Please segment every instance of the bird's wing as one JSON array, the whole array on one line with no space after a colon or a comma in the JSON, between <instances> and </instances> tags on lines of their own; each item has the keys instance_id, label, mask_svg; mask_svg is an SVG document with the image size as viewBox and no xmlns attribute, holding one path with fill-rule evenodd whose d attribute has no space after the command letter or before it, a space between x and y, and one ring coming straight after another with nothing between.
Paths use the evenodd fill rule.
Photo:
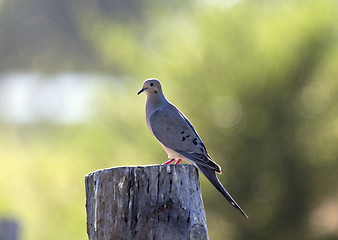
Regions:
<instances>
[{"instance_id":1,"label":"bird's wing","mask_svg":"<svg viewBox=\"0 0 338 240\"><path fill-rule=\"evenodd\" d=\"M150 117L150 125L154 135L163 145L170 149L174 150L182 156L192 161L197 164L211 169L215 171L220 172L220 168L211 158L208 154L206 149L202 141L194 128L187 118L174 106L170 104L168 104L163 107L153 112Z\"/></svg>"}]
</instances>

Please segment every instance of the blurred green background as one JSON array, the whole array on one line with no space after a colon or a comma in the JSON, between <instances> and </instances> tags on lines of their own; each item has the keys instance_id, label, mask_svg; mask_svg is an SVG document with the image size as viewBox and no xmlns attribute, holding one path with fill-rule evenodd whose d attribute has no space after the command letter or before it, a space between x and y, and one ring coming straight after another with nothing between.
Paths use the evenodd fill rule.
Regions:
<instances>
[{"instance_id":1,"label":"blurred green background","mask_svg":"<svg viewBox=\"0 0 338 240\"><path fill-rule=\"evenodd\" d=\"M146 128L144 109L145 95L136 95L145 79L153 77L161 80L166 97L185 113L194 125L215 161L221 165L223 172L219 177L227 189L250 217L247 221L201 176L202 190L210 239L338 239L338 3L334 0L277 0L273 1L215 0L189 1L108 0L0 0L0 217L18 219L21 228L20 240L87 239L86 228L84 176L95 170L117 166L159 164L167 160L167 155Z\"/></svg>"}]
</instances>

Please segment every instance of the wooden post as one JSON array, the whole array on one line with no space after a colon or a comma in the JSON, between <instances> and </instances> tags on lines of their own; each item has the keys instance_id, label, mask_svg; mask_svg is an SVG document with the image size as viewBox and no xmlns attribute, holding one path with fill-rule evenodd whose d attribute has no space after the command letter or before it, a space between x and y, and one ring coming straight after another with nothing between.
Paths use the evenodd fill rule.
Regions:
<instances>
[{"instance_id":1,"label":"wooden post","mask_svg":"<svg viewBox=\"0 0 338 240\"><path fill-rule=\"evenodd\" d=\"M204 208L201 196L199 178L197 169L191 165L185 164L173 165L160 165L129 167L120 167L101 170L88 174L85 179L86 189L87 231L89 240L122 240L133 239L174 240L178 239L183 240L207 240L208 238Z\"/></svg>"},{"instance_id":2,"label":"wooden post","mask_svg":"<svg viewBox=\"0 0 338 240\"><path fill-rule=\"evenodd\" d=\"M0 240L17 240L18 238L18 225L16 221L9 219L0 219Z\"/></svg>"}]
</instances>

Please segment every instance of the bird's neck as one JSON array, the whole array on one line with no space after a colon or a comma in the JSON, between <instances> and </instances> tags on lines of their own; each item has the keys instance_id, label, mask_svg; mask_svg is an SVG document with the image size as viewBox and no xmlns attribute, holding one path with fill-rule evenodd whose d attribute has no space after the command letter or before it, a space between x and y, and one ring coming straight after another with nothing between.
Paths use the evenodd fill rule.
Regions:
<instances>
[{"instance_id":1,"label":"bird's neck","mask_svg":"<svg viewBox=\"0 0 338 240\"><path fill-rule=\"evenodd\" d=\"M146 114L150 116L150 115L152 112L157 110L161 108L167 104L168 104L168 102L164 96L161 92L155 95L153 94L151 95L147 95L146 110Z\"/></svg>"}]
</instances>

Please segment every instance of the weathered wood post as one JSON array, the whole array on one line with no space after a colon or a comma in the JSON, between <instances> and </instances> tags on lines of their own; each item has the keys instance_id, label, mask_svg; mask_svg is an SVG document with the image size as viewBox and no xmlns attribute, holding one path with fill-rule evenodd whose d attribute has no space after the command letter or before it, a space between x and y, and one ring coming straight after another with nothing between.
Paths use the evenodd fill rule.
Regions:
<instances>
[{"instance_id":1,"label":"weathered wood post","mask_svg":"<svg viewBox=\"0 0 338 240\"><path fill-rule=\"evenodd\" d=\"M0 240L17 240L18 238L18 233L19 227L17 222L11 219L0 219Z\"/></svg>"},{"instance_id":2,"label":"weathered wood post","mask_svg":"<svg viewBox=\"0 0 338 240\"><path fill-rule=\"evenodd\" d=\"M204 240L208 238L205 214L200 190L200 186L198 172L194 166L186 164L173 165L160 165L129 167L120 167L101 170L88 174L85 179L86 189L87 231L90 240L148 239L175 240Z\"/></svg>"}]
</instances>

